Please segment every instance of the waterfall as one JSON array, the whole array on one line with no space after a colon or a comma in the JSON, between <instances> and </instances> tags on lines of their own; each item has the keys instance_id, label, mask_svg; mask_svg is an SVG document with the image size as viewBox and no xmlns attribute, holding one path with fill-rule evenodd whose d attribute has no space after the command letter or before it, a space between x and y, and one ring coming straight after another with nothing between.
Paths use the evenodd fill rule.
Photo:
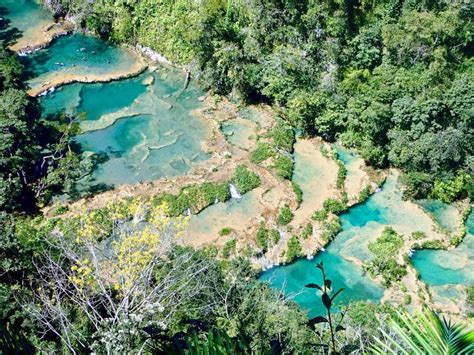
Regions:
<instances>
[{"instance_id":1,"label":"waterfall","mask_svg":"<svg viewBox=\"0 0 474 355\"><path fill-rule=\"evenodd\" d=\"M238 190L237 189L233 184L229 184L230 193L232 198L241 199L242 197Z\"/></svg>"}]
</instances>

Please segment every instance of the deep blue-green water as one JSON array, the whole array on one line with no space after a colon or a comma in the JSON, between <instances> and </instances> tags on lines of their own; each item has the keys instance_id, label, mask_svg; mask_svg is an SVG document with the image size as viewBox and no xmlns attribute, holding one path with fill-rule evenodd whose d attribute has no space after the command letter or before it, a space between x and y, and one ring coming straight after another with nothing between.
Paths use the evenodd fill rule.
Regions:
<instances>
[{"instance_id":1,"label":"deep blue-green water","mask_svg":"<svg viewBox=\"0 0 474 355\"><path fill-rule=\"evenodd\" d=\"M33 88L40 86L46 82L53 80L57 77L66 77L70 76L79 77L85 77L97 75L109 75L118 72L125 72L128 68L132 67L136 59L131 53L119 47L114 46L104 41L97 38L80 34L76 34L69 36L62 36L54 40L46 49L37 51L25 57L21 57L21 61L25 66L31 78L28 81L29 86Z\"/></svg>"},{"instance_id":2,"label":"deep blue-green water","mask_svg":"<svg viewBox=\"0 0 474 355\"><path fill-rule=\"evenodd\" d=\"M463 241L456 249L448 251L444 250L417 250L412 259L412 263L418 271L422 280L430 286L436 286L457 284L461 284L465 285L474 284L474 213L471 213L466 223L468 233Z\"/></svg>"},{"instance_id":3,"label":"deep blue-green water","mask_svg":"<svg viewBox=\"0 0 474 355\"><path fill-rule=\"evenodd\" d=\"M314 291L305 289L304 285L310 282L321 282L321 277L315 265L322 260L329 276L333 280L334 290L343 287L347 290L337 299L344 304L357 300L379 301L383 295L383 289L377 284L355 263L349 260L357 260L361 263L371 259L371 254L368 249L368 244L379 236L385 227L391 226L406 235L414 231L419 230L429 233L432 225L432 220L418 209L413 209L409 203L402 200L396 174L390 174L381 191L371 196L367 201L352 208L341 216L342 230L324 252L320 252L311 260L301 259L289 265L279 266L262 273L261 280L270 282L272 287L282 289L287 295L295 295L294 300L309 312L310 316L316 315L324 311L321 301L314 298Z\"/></svg>"},{"instance_id":4,"label":"deep blue-green water","mask_svg":"<svg viewBox=\"0 0 474 355\"><path fill-rule=\"evenodd\" d=\"M17 29L23 33L34 29L39 24L52 22L53 19L50 13L42 8L35 1L27 0L0 0L0 9L3 9L0 17L8 18L9 24L8 22L9 27Z\"/></svg>"},{"instance_id":5,"label":"deep blue-green water","mask_svg":"<svg viewBox=\"0 0 474 355\"><path fill-rule=\"evenodd\" d=\"M40 99L43 110L44 118L48 119L64 111L70 114L83 114L86 120L80 123L85 132L74 139L83 152L92 152L105 157L91 174L78 183L79 190L85 192L101 188L152 180L164 177L170 177L183 174L190 170L193 165L207 159L208 155L201 146L209 134L208 125L202 120L192 115L192 111L201 105L197 98L203 94L197 87L190 85L187 90L180 94L184 78L180 72L172 69L160 68L156 73L147 72L133 78L108 83L86 84L78 83L64 86ZM153 78L153 83L146 83L146 79Z\"/></svg>"}]
</instances>

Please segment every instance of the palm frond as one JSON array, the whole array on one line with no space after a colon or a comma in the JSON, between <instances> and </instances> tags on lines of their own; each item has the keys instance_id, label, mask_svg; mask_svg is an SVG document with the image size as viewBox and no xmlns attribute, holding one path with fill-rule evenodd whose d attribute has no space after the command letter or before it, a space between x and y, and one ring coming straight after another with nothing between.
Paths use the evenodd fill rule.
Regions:
<instances>
[{"instance_id":1,"label":"palm frond","mask_svg":"<svg viewBox=\"0 0 474 355\"><path fill-rule=\"evenodd\" d=\"M396 317L392 319L390 326L396 335L395 337L382 330L381 331L385 338L384 340L375 337L376 344L371 351L376 354L388 353L419 354L467 354L474 353L474 330L468 328L468 326L462 323L453 323L443 318L441 319L432 309L424 309L422 312L412 315L406 312L398 311Z\"/></svg>"}]
</instances>

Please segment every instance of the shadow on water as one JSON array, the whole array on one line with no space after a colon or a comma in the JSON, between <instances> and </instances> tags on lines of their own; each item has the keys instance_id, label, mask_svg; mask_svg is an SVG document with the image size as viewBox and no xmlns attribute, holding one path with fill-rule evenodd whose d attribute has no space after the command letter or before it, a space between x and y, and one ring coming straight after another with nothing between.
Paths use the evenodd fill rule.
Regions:
<instances>
[{"instance_id":1,"label":"shadow on water","mask_svg":"<svg viewBox=\"0 0 474 355\"><path fill-rule=\"evenodd\" d=\"M22 33L19 29L15 27L11 27L11 21L7 18L10 11L6 8L0 6L0 42L1 40L6 47L14 43L21 37L22 37Z\"/></svg>"}]
</instances>

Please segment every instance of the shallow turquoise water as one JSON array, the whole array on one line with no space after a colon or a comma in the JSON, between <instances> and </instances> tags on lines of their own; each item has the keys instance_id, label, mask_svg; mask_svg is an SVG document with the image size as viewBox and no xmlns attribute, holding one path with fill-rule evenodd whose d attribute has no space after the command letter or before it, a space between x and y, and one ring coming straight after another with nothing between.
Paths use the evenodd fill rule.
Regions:
<instances>
[{"instance_id":1,"label":"shallow turquoise water","mask_svg":"<svg viewBox=\"0 0 474 355\"><path fill-rule=\"evenodd\" d=\"M412 263L418 271L422 280L430 286L435 286L455 284L474 284L474 213L473 211L466 222L468 233L462 243L455 249L450 251L440 250L416 250L412 259Z\"/></svg>"},{"instance_id":2,"label":"shallow turquoise water","mask_svg":"<svg viewBox=\"0 0 474 355\"><path fill-rule=\"evenodd\" d=\"M225 135L227 140L232 144L243 149L249 149L253 146L256 134L255 130L257 125L251 121L244 119L233 119L222 123L221 128L222 131Z\"/></svg>"},{"instance_id":3,"label":"shallow turquoise water","mask_svg":"<svg viewBox=\"0 0 474 355\"><path fill-rule=\"evenodd\" d=\"M294 299L313 316L323 311L321 301L313 302L314 293L304 289L304 285L309 282L320 281L320 276L315 268L316 263L323 261L326 266L326 270L334 282L335 288L344 287L348 289L340 299L344 304L354 300L362 300L379 301L383 295L383 289L370 279L369 275L364 275L361 268L349 260L356 259L364 263L372 257L368 249L369 242L377 238L386 226L392 226L405 235L416 230L421 230L428 233L431 229L431 221L429 217L417 210L413 211L403 207L406 202L402 202L400 190L397 185L397 175L390 174L380 193L373 194L365 203L355 206L341 216L342 230L324 252L318 253L313 260L301 259L290 265L277 267L262 274L261 280L271 280L271 285L276 288L282 288L286 294L300 293Z\"/></svg>"},{"instance_id":4,"label":"shallow turquoise water","mask_svg":"<svg viewBox=\"0 0 474 355\"><path fill-rule=\"evenodd\" d=\"M457 209L453 206L442 202L443 201L426 199L417 201L418 204L430 214L434 217L437 222L447 231L451 233L456 231L458 219Z\"/></svg>"},{"instance_id":5,"label":"shallow turquoise water","mask_svg":"<svg viewBox=\"0 0 474 355\"><path fill-rule=\"evenodd\" d=\"M269 281L272 287L284 290L285 294L291 297L306 311L308 311L310 317L324 313L324 309L320 297L315 296L314 290L304 288L305 284L312 282L322 284L322 277L320 271L314 266L318 263L323 261L328 278L332 280L334 290L344 287L346 288L335 301L336 303L346 304L351 301L362 300L367 300L375 302L379 301L383 295L383 289L379 287L372 281L365 276L360 268L340 257L336 248L329 246L325 252L321 252L312 260L303 259L299 260L292 264L271 269L263 273L261 277L261 281Z\"/></svg>"},{"instance_id":6,"label":"shallow turquoise water","mask_svg":"<svg viewBox=\"0 0 474 355\"><path fill-rule=\"evenodd\" d=\"M135 62L136 58L124 49L114 46L97 38L80 34L76 34L69 36L63 36L56 39L46 49L35 52L25 57L22 57L22 61L28 70L31 78L27 83L33 88L41 85L55 76L74 75L86 76L90 75L103 75L125 70L131 67Z\"/></svg>"},{"instance_id":7,"label":"shallow turquoise water","mask_svg":"<svg viewBox=\"0 0 474 355\"><path fill-rule=\"evenodd\" d=\"M75 113L85 113L87 120L96 120L105 114L110 113L131 105L138 96L146 92L146 86L141 84L143 76L138 77L125 80L114 81L109 83L83 84L79 83L73 84L58 88L53 95L40 98L44 116L59 114L64 111L70 114Z\"/></svg>"},{"instance_id":8,"label":"shallow turquoise water","mask_svg":"<svg viewBox=\"0 0 474 355\"><path fill-rule=\"evenodd\" d=\"M100 164L93 174L79 182L79 190L84 191L106 185L107 187L123 184L130 184L183 174L190 170L192 165L206 159L208 155L202 149L202 144L208 134L208 126L201 120L191 115L192 110L198 108L200 104L197 98L203 93L191 84L183 94L178 95L183 84L183 77L179 71L163 69L156 73L146 73L134 78L103 84L74 84L65 86L40 99L46 117L59 113L63 107L71 113L85 112L86 121L98 121L109 115L114 115L119 118L115 123L105 128L84 133L75 138L82 151L88 151L107 156L108 160ZM151 76L155 79L153 85L144 85L143 80Z\"/></svg>"},{"instance_id":9,"label":"shallow turquoise water","mask_svg":"<svg viewBox=\"0 0 474 355\"><path fill-rule=\"evenodd\" d=\"M45 22L52 22L53 19L50 13L44 9L35 2L31 0L0 0L0 9L5 9L6 11L1 13L0 16L7 18L10 22L8 27L15 28L21 31L26 31L40 23Z\"/></svg>"}]
</instances>

